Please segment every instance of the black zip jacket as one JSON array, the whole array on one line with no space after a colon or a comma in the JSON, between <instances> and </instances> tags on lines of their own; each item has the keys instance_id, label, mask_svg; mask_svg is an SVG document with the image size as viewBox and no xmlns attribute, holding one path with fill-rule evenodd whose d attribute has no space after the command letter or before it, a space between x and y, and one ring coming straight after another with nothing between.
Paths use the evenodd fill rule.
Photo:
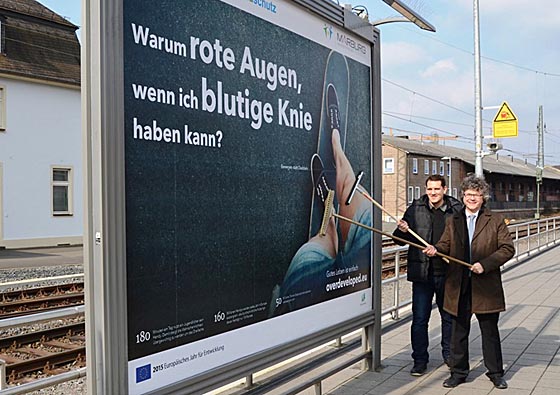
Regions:
<instances>
[{"instance_id":1,"label":"black zip jacket","mask_svg":"<svg viewBox=\"0 0 560 395\"><path fill-rule=\"evenodd\" d=\"M425 194L418 199L414 200L412 204L408 207L402 219L408 223L409 227L421 237L429 243L434 244L439 240L432 240L432 215L428 196ZM416 247L410 246L408 252L407 277L408 281L418 281L423 282L428 281L430 266L430 258L424 254ZM460 201L450 196L444 195L444 203L446 206L445 219L460 211L463 206ZM421 241L417 240L410 232L401 232L397 227L393 233L393 235L417 244L424 245ZM400 245L404 245L406 243L394 240ZM448 265L444 262L443 265Z\"/></svg>"}]
</instances>

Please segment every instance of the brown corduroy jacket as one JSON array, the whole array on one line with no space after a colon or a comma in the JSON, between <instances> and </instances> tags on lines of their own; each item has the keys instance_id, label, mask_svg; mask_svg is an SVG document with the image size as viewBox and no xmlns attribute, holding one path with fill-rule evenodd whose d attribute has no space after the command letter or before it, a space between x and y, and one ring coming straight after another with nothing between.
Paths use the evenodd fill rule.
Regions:
<instances>
[{"instance_id":1,"label":"brown corduroy jacket","mask_svg":"<svg viewBox=\"0 0 560 395\"><path fill-rule=\"evenodd\" d=\"M502 216L483 207L480 211L476 222L471 251L472 256L469 260L469 244L465 213L464 209L460 212L447 219L445 231L439 241L435 246L438 251L462 260L473 263L480 262L484 269L484 274L471 274L472 300L472 313L491 313L505 311L505 299L502 284L500 267L513 257L515 250L509 231ZM457 316L461 285L465 278L467 267L451 262L447 272L444 301L444 309L451 314Z\"/></svg>"}]
</instances>

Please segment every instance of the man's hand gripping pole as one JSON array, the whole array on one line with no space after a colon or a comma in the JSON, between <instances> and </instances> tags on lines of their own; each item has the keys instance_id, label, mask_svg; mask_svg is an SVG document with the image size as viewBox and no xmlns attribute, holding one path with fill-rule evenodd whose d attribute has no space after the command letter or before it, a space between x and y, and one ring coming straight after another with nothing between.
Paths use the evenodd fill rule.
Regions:
<instances>
[{"instance_id":1,"label":"man's hand gripping pole","mask_svg":"<svg viewBox=\"0 0 560 395\"><path fill-rule=\"evenodd\" d=\"M328 224L331 217L334 217L374 232L417 248L422 250L426 247L415 243L414 243L378 229L361 223L337 214L334 210L334 190L328 190L327 196L324 202L324 211L320 231L320 236L325 236L327 232ZM456 258L437 252L436 255L449 260L465 266L471 268L472 265ZM359 185L357 177L357 181L354 186Z\"/></svg>"}]
</instances>

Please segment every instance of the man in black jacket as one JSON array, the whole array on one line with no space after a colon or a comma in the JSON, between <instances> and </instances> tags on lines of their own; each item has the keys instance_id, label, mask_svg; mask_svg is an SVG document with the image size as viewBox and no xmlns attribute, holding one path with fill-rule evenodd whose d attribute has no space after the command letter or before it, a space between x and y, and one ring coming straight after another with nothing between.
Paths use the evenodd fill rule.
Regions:
<instances>
[{"instance_id":1,"label":"man in black jacket","mask_svg":"<svg viewBox=\"0 0 560 395\"><path fill-rule=\"evenodd\" d=\"M428 332L428 325L431 313L434 294L441 318L442 334L441 342L443 359L447 365L450 352L451 330L452 324L451 315L443 310L445 278L447 263L437 256L430 258L416 248L408 248L407 280L412 282L413 298L412 310L413 316L411 331L412 356L414 364L410 375L421 376L426 372L429 359L428 347L429 343ZM407 209L403 217L398 223L393 235L417 243L421 243L412 233L408 232L409 228L421 237L428 243L433 244L437 243L444 231L446 218L461 210L462 204L455 198L445 195L447 190L445 178L439 175L432 175L426 179L426 194L415 200Z\"/></svg>"}]
</instances>

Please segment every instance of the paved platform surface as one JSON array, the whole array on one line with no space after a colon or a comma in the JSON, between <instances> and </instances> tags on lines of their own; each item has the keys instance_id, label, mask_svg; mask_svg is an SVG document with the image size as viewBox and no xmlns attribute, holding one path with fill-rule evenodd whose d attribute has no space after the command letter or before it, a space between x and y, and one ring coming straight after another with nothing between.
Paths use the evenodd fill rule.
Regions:
<instances>
[{"instance_id":1,"label":"paved platform surface","mask_svg":"<svg viewBox=\"0 0 560 395\"><path fill-rule=\"evenodd\" d=\"M363 372L358 365L340 372L323 382L323 393L337 395L394 394L458 394L481 395L485 394L524 395L545 395L560 394L560 258L560 247L556 247L504 272L503 278L507 307L507 311L501 314L499 323L504 361L505 375L509 388L504 390L495 389L485 374L486 370L483 364L480 333L477 320L473 318L470 337L470 361L471 371L465 383L453 389L444 388L441 383L450 375L441 358L439 313L434 309L430 326L430 360L427 373L420 377L412 377L409 372L412 367L410 336L410 322L382 334L382 369L378 372ZM301 394L315 394L314 389L310 388Z\"/></svg>"},{"instance_id":2,"label":"paved platform surface","mask_svg":"<svg viewBox=\"0 0 560 395\"><path fill-rule=\"evenodd\" d=\"M0 269L23 268L49 266L64 265L83 264L83 246L66 246L64 247L40 248L12 250L0 250Z\"/></svg>"}]
</instances>

